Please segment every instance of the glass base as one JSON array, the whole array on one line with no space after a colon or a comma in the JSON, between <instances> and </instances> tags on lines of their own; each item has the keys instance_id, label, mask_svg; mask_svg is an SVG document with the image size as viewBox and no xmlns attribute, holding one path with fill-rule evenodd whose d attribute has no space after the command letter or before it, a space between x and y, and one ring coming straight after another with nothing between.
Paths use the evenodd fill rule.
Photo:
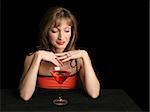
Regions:
<instances>
[{"instance_id":1,"label":"glass base","mask_svg":"<svg viewBox=\"0 0 150 112\"><path fill-rule=\"evenodd\" d=\"M53 102L54 104L60 106L67 105L68 104L68 100L67 99L63 99L62 97L57 98L59 99L54 99Z\"/></svg>"}]
</instances>

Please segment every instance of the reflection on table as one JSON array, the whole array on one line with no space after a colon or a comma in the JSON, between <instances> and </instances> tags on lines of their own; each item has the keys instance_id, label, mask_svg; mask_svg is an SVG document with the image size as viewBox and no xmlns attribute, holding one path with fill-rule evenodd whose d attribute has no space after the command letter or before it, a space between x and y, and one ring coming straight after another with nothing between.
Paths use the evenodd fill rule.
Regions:
<instances>
[{"instance_id":1,"label":"reflection on table","mask_svg":"<svg viewBox=\"0 0 150 112\"><path fill-rule=\"evenodd\" d=\"M1 98L2 102L1 103L2 111L34 111L43 111L41 112L48 111L87 111L85 112L94 111L141 111L141 110L137 105L123 90L117 89L103 89L101 90L101 94L97 99L93 99L86 95L83 89L69 90L51 90L37 89L33 95L33 96L28 102L21 100L18 94L18 91L9 89L2 89L1 92ZM67 105L63 106L57 106L53 104L53 99L57 97L59 93L62 93L63 97L67 98L69 102Z\"/></svg>"}]
</instances>

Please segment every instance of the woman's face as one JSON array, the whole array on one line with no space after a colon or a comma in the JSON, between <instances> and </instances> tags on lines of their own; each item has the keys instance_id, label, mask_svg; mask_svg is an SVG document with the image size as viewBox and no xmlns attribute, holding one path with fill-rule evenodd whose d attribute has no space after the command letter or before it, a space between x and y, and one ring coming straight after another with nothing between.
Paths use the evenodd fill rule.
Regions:
<instances>
[{"instance_id":1,"label":"woman's face","mask_svg":"<svg viewBox=\"0 0 150 112\"><path fill-rule=\"evenodd\" d=\"M68 25L68 21L65 19L60 19L59 21L59 25L56 27L51 28L48 33L48 37L49 41L50 42L52 46L52 50L56 52L63 52L63 51L66 47L69 42L71 35L71 26Z\"/></svg>"}]
</instances>

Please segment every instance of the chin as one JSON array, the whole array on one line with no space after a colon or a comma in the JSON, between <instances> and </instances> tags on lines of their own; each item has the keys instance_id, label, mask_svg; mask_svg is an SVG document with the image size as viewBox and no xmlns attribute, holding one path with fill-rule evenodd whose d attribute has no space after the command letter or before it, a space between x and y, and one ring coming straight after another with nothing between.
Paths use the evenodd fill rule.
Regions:
<instances>
[{"instance_id":1,"label":"chin","mask_svg":"<svg viewBox=\"0 0 150 112\"><path fill-rule=\"evenodd\" d=\"M57 46L58 49L65 49L67 47L65 46Z\"/></svg>"}]
</instances>

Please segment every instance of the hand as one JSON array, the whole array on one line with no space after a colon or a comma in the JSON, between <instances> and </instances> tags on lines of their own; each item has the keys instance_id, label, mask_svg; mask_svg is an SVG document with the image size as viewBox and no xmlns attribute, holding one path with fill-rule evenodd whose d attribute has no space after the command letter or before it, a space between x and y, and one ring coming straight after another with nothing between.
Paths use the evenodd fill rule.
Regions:
<instances>
[{"instance_id":1,"label":"hand","mask_svg":"<svg viewBox=\"0 0 150 112\"><path fill-rule=\"evenodd\" d=\"M60 61L64 62L68 61L72 59L75 59L84 57L84 56L87 52L84 50L72 50L74 51L70 51L61 53L55 53L55 54Z\"/></svg>"},{"instance_id":2,"label":"hand","mask_svg":"<svg viewBox=\"0 0 150 112\"><path fill-rule=\"evenodd\" d=\"M48 61L51 62L57 66L62 66L63 64L57 57L53 52L46 51L42 50L40 50L36 52L36 56L37 54L41 59L42 60Z\"/></svg>"}]
</instances>

